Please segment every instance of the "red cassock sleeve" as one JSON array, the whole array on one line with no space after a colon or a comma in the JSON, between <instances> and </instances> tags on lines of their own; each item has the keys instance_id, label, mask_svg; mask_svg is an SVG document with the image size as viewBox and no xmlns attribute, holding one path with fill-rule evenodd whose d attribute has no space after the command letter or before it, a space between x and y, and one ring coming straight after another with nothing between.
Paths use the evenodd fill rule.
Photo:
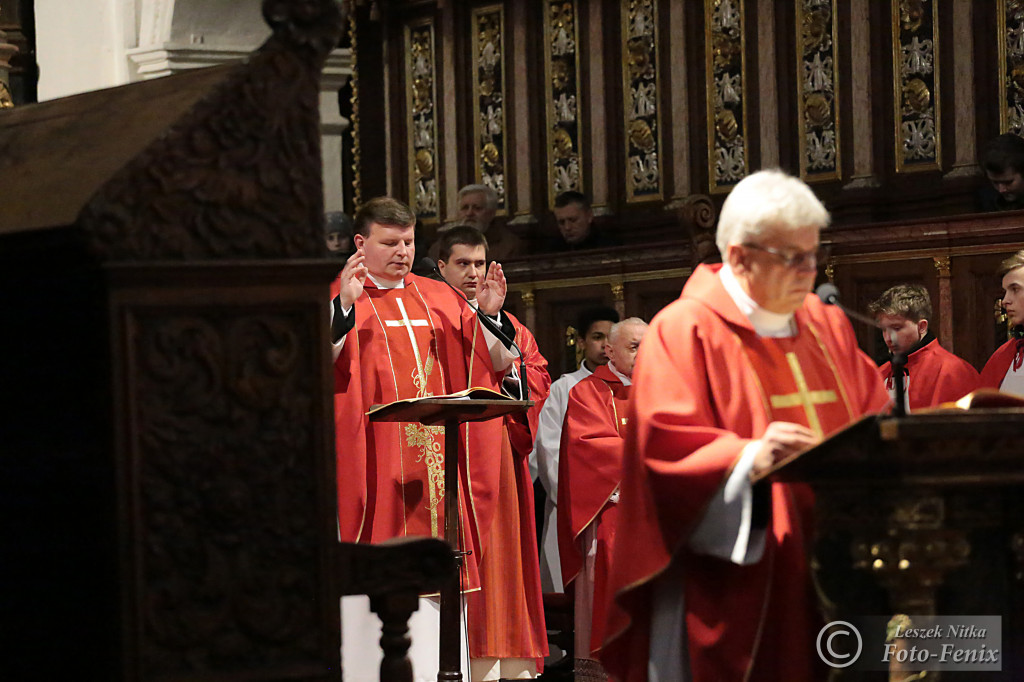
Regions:
<instances>
[{"instance_id":1,"label":"red cassock sleeve","mask_svg":"<svg viewBox=\"0 0 1024 682\"><path fill-rule=\"evenodd\" d=\"M597 518L618 485L621 477L623 440L614 422L613 395L609 385L592 374L579 382L569 393L559 456L559 477L557 515L559 550L563 580L566 590L583 566L580 535Z\"/></svg>"}]
</instances>

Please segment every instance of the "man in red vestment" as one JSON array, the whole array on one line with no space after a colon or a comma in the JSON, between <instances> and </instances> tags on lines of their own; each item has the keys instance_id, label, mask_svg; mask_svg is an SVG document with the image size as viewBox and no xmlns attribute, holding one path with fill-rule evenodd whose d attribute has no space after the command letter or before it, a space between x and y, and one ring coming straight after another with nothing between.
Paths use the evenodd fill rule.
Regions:
<instances>
[{"instance_id":1,"label":"man in red vestment","mask_svg":"<svg viewBox=\"0 0 1024 682\"><path fill-rule=\"evenodd\" d=\"M979 375L976 369L967 362L943 348L929 329L929 321L932 315L932 309L927 289L921 285L901 284L890 288L869 306L869 312L875 317L890 353L900 353L906 357L904 395L908 412L955 401L976 389L979 384ZM892 400L895 393L892 363L888 361L878 369Z\"/></svg>"},{"instance_id":2,"label":"man in red vestment","mask_svg":"<svg viewBox=\"0 0 1024 682\"><path fill-rule=\"evenodd\" d=\"M356 253L348 259L340 275L332 305L332 334L335 341L335 414L338 473L339 536L342 541L375 543L406 535L444 536L444 429L412 423L370 422L365 414L371 405L462 390L472 385L497 389L514 355L478 321L477 312L442 283L409 273L414 256L414 213L402 203L382 196L363 205L354 221ZM472 552L464 563L463 588L470 591L479 587L481 530L489 528L498 503L501 448L483 445L502 443L502 421L496 420L476 425L459 440L469 445L460 450L460 511L463 548ZM476 298L480 313L492 317L509 337L515 334L508 317L499 313L507 289L500 265L496 263L481 281Z\"/></svg>"},{"instance_id":3,"label":"man in red vestment","mask_svg":"<svg viewBox=\"0 0 1024 682\"><path fill-rule=\"evenodd\" d=\"M574 595L576 676L578 680L607 679L592 653L601 645L605 615L607 579L616 531L617 511L622 465L623 435L626 429L626 407L636 355L648 326L641 318L631 317L612 326L606 347L608 361L574 386L569 393L559 457L559 478L557 515L560 556L565 592Z\"/></svg>"},{"instance_id":4,"label":"man in red vestment","mask_svg":"<svg viewBox=\"0 0 1024 682\"><path fill-rule=\"evenodd\" d=\"M467 595L468 636L473 679L533 678L547 651L546 635L536 539L533 489L527 459L531 451L539 410L551 387L547 365L532 334L512 315L504 313L515 327L515 341L524 354L523 362L530 399L536 403L527 413L506 417L502 434L496 509L489 528L481 530L480 591ZM457 226L446 231L439 240L439 270L448 282L463 292L473 305L487 272L488 242L484 235L473 226ZM520 365L515 361L503 386L506 393L518 399L524 378L519 374ZM470 435L476 435L477 424L469 424Z\"/></svg>"},{"instance_id":5,"label":"man in red vestment","mask_svg":"<svg viewBox=\"0 0 1024 682\"><path fill-rule=\"evenodd\" d=\"M982 370L980 382L981 386L999 389L1004 392L1024 397L1024 251L1023 249L1001 263L999 273L1002 277L1002 285L1004 292L1002 302L1007 318L1011 338L994 352Z\"/></svg>"},{"instance_id":6,"label":"man in red vestment","mask_svg":"<svg viewBox=\"0 0 1024 682\"><path fill-rule=\"evenodd\" d=\"M660 680L729 680L780 681L824 679L814 643L820 625L808 562L813 494L805 486L763 482L753 485L750 479L780 459L805 449L862 415L884 409L888 400L874 364L859 349L844 313L809 295L815 281L820 228L828 223L828 213L805 184L779 171L761 171L740 181L722 206L716 240L726 264L697 267L679 298L654 317L634 369L619 504L619 532L614 550L610 586L613 595L599 659L614 678L634 682L647 679L649 667Z\"/></svg>"}]
</instances>

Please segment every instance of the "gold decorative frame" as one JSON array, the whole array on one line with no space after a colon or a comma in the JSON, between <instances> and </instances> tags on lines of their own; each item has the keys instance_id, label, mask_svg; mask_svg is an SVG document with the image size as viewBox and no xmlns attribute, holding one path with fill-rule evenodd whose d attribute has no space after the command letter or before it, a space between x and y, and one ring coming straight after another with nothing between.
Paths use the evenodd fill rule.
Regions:
<instances>
[{"instance_id":1,"label":"gold decorative frame","mask_svg":"<svg viewBox=\"0 0 1024 682\"><path fill-rule=\"evenodd\" d=\"M938 0L890 0L893 54L895 159L897 173L941 169L941 123L939 93L939 67Z\"/></svg>"},{"instance_id":2,"label":"gold decorative frame","mask_svg":"<svg viewBox=\"0 0 1024 682\"><path fill-rule=\"evenodd\" d=\"M581 111L578 18L575 0L547 0L544 26L545 46L545 101L547 132L546 154L547 158L548 198L552 205L556 196L566 191L584 191L584 180L582 174L581 123L579 115Z\"/></svg>"},{"instance_id":3,"label":"gold decorative frame","mask_svg":"<svg viewBox=\"0 0 1024 682\"><path fill-rule=\"evenodd\" d=\"M998 26L996 40L998 46L999 64L999 87L1000 129L1002 133L1011 132L1019 135L1024 133L1024 50L1010 37L1024 34L1024 16L1020 11L1020 3L1016 1L1009 3L1005 0L997 0L997 14Z\"/></svg>"},{"instance_id":4,"label":"gold decorative frame","mask_svg":"<svg viewBox=\"0 0 1024 682\"><path fill-rule=\"evenodd\" d=\"M498 195L498 214L504 214L506 207L506 122L505 118L504 17L503 4L473 8L471 16L474 131L475 151L475 181L493 188Z\"/></svg>"},{"instance_id":5,"label":"gold decorative frame","mask_svg":"<svg viewBox=\"0 0 1024 682\"><path fill-rule=\"evenodd\" d=\"M626 194L627 202L659 200L663 197L660 153L661 149L660 93L658 87L658 11L657 0L621 0L622 32L622 61Z\"/></svg>"},{"instance_id":6,"label":"gold decorative frame","mask_svg":"<svg viewBox=\"0 0 1024 682\"><path fill-rule=\"evenodd\" d=\"M798 108L798 133L800 156L800 176L808 182L841 179L838 58L838 29L836 17L836 0L796 0L797 81L800 85L797 96Z\"/></svg>"},{"instance_id":7,"label":"gold decorative frame","mask_svg":"<svg viewBox=\"0 0 1024 682\"><path fill-rule=\"evenodd\" d=\"M353 214L361 207L361 151L359 131L359 88L357 50L357 24L354 9L348 8L348 29L350 41L350 50L352 62L352 73L350 79L352 108L350 122L350 133L352 137L353 202Z\"/></svg>"},{"instance_id":8,"label":"gold decorative frame","mask_svg":"<svg viewBox=\"0 0 1024 682\"><path fill-rule=\"evenodd\" d=\"M427 223L437 222L440 215L436 114L437 110L435 67L435 34L433 20L428 18L405 25L406 102L408 139L409 203L417 217Z\"/></svg>"},{"instance_id":9,"label":"gold decorative frame","mask_svg":"<svg viewBox=\"0 0 1024 682\"><path fill-rule=\"evenodd\" d=\"M709 189L712 194L726 192L748 174L747 113L745 92L746 64L745 19L743 0L704 0L705 50L708 147Z\"/></svg>"}]
</instances>

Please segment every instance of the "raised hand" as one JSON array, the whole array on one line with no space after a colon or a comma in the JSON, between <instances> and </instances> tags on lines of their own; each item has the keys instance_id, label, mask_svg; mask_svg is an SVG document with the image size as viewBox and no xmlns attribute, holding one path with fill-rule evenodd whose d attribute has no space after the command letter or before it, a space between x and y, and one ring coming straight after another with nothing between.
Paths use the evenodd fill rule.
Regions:
<instances>
[{"instance_id":1,"label":"raised hand","mask_svg":"<svg viewBox=\"0 0 1024 682\"><path fill-rule=\"evenodd\" d=\"M486 276L478 289L477 298L479 309L486 314L492 316L497 315L503 305L507 291L507 284L500 263L493 262L489 268Z\"/></svg>"},{"instance_id":2,"label":"raised hand","mask_svg":"<svg viewBox=\"0 0 1024 682\"><path fill-rule=\"evenodd\" d=\"M339 282L340 286L339 297L342 309L349 309L362 293L364 285L368 272L365 262L365 256L362 249L358 249L347 261L339 276Z\"/></svg>"}]
</instances>

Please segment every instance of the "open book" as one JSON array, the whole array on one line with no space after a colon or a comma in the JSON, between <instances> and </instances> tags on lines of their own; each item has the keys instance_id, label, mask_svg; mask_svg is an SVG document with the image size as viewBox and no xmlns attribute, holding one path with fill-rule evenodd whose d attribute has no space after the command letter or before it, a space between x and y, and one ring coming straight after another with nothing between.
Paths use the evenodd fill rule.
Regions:
<instances>
[{"instance_id":1,"label":"open book","mask_svg":"<svg viewBox=\"0 0 1024 682\"><path fill-rule=\"evenodd\" d=\"M430 403L434 404L438 401L463 400L513 401L514 399L495 390L483 387L471 387L460 391L442 395L436 395L398 400L387 404L374 405L365 413L371 417L381 417L393 412L400 411L417 403Z\"/></svg>"}]
</instances>

